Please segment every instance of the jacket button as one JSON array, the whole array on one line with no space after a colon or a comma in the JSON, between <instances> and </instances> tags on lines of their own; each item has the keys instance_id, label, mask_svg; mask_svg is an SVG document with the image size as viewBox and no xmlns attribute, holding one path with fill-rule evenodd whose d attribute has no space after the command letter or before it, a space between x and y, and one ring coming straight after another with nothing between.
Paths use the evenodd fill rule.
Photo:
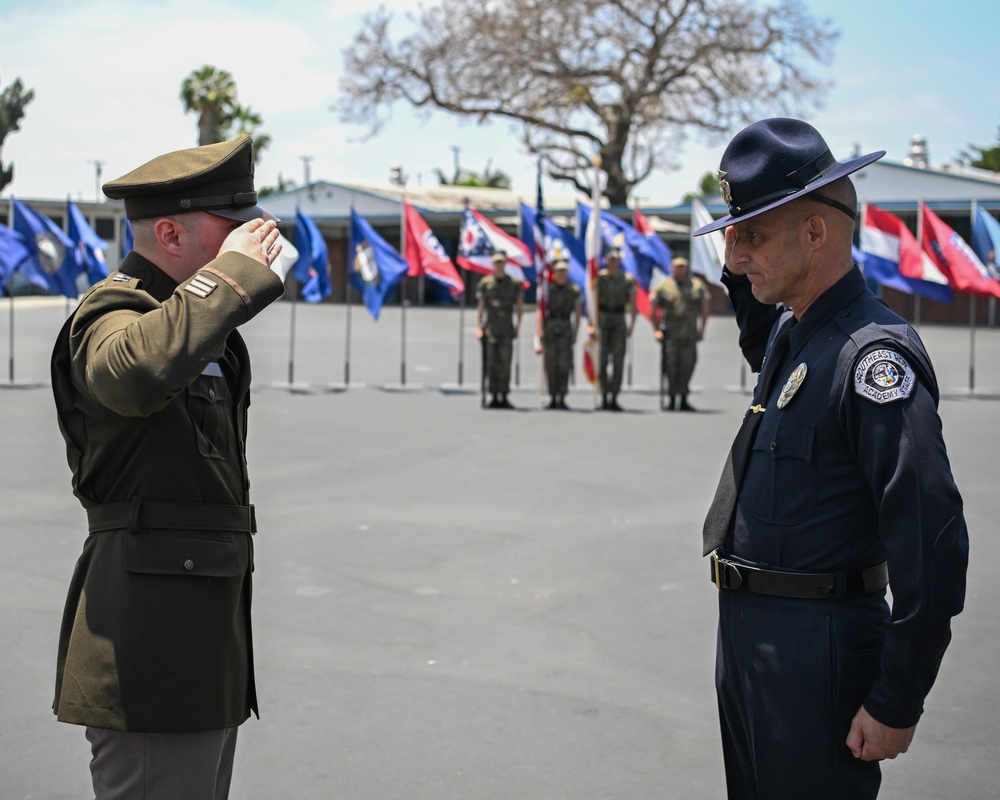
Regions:
<instances>
[{"instance_id":1,"label":"jacket button","mask_svg":"<svg viewBox=\"0 0 1000 800\"><path fill-rule=\"evenodd\" d=\"M186 559L183 565L185 570L189 571L194 569L195 565L194 561L190 559Z\"/></svg>"},{"instance_id":2,"label":"jacket button","mask_svg":"<svg viewBox=\"0 0 1000 800\"><path fill-rule=\"evenodd\" d=\"M778 448L778 447L776 442L772 442L770 445L770 449L772 452L776 452Z\"/></svg>"},{"instance_id":3,"label":"jacket button","mask_svg":"<svg viewBox=\"0 0 1000 800\"><path fill-rule=\"evenodd\" d=\"M213 389L209 389L208 394L210 400L214 400L216 395L215 390Z\"/></svg>"}]
</instances>

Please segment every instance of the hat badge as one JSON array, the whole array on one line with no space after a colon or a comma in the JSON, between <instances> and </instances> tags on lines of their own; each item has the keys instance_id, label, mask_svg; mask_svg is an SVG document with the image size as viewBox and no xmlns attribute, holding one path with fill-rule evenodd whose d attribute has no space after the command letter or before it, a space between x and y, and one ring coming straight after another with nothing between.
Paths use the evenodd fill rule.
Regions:
<instances>
[{"instance_id":1,"label":"hat badge","mask_svg":"<svg viewBox=\"0 0 1000 800\"><path fill-rule=\"evenodd\" d=\"M716 174L724 202L728 205L732 203L731 188L729 183L725 178L728 173L726 171L718 170Z\"/></svg>"}]
</instances>

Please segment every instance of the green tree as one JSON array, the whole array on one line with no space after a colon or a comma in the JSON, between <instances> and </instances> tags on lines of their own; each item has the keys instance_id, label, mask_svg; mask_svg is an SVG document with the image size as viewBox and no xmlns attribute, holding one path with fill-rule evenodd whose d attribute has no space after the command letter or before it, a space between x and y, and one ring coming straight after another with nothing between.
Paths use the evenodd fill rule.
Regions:
<instances>
[{"instance_id":1,"label":"green tree","mask_svg":"<svg viewBox=\"0 0 1000 800\"><path fill-rule=\"evenodd\" d=\"M958 159L959 163L978 168L1000 173L1000 136L999 134L997 143L989 147L980 147L972 144L968 145L969 150L962 151Z\"/></svg>"},{"instance_id":2,"label":"green tree","mask_svg":"<svg viewBox=\"0 0 1000 800\"><path fill-rule=\"evenodd\" d=\"M181 84L180 97L186 112L198 113L198 142L200 146L217 143L245 133L254 138L254 150L258 155L269 146L272 137L258 130L263 124L262 116L247 106L242 106L238 101L236 81L231 73L211 65L204 65L189 74Z\"/></svg>"},{"instance_id":3,"label":"green tree","mask_svg":"<svg viewBox=\"0 0 1000 800\"><path fill-rule=\"evenodd\" d=\"M25 91L21 78L16 78L11 85L5 88L0 94L0 151L8 135L19 131L20 123L24 116L24 109L34 98L34 90ZM13 181L13 164L6 168L0 159L0 192Z\"/></svg>"},{"instance_id":4,"label":"green tree","mask_svg":"<svg viewBox=\"0 0 1000 800\"><path fill-rule=\"evenodd\" d=\"M385 124L387 110L400 101L425 113L440 110L484 123L498 118L520 130L525 150L542 155L547 174L589 194L593 157L598 153L608 178L605 193L612 205L623 206L634 187L654 171L673 168L684 136L694 132L719 140L744 124L772 113L803 115L819 101L828 83L811 74L812 65L829 63L836 35L829 20L813 19L802 0L442 0L409 13L404 36L391 36L392 13L383 7L368 15L344 54L345 66L337 108L343 121L365 124L374 135Z\"/></svg>"},{"instance_id":5,"label":"green tree","mask_svg":"<svg viewBox=\"0 0 1000 800\"><path fill-rule=\"evenodd\" d=\"M459 168L450 181L440 168L436 170L437 175L440 185L450 185L477 188L489 188L510 189L511 185L510 176L501 170L491 170L491 161L488 161L483 172L480 174Z\"/></svg>"},{"instance_id":6,"label":"green tree","mask_svg":"<svg viewBox=\"0 0 1000 800\"><path fill-rule=\"evenodd\" d=\"M699 192L690 192L684 195L683 201L687 202L698 197L699 199L716 195L720 193L719 177L713 172L706 172L699 181Z\"/></svg>"}]
</instances>

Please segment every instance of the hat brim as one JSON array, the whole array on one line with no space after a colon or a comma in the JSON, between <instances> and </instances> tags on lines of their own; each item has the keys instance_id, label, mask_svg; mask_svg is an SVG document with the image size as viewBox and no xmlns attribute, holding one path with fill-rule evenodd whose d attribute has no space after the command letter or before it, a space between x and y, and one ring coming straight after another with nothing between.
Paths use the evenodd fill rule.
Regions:
<instances>
[{"instance_id":1,"label":"hat brim","mask_svg":"<svg viewBox=\"0 0 1000 800\"><path fill-rule=\"evenodd\" d=\"M206 212L216 216L235 221L246 222L258 219L262 219L266 221L272 220L277 222L281 220L257 205L252 206L247 206L218 209L205 209Z\"/></svg>"},{"instance_id":2,"label":"hat brim","mask_svg":"<svg viewBox=\"0 0 1000 800\"><path fill-rule=\"evenodd\" d=\"M698 236L727 227L758 216L790 202L804 197L818 189L867 166L886 155L886 151L877 151L837 165L798 192L777 199L745 213L737 215L729 214L694 231L691 236Z\"/></svg>"}]
</instances>

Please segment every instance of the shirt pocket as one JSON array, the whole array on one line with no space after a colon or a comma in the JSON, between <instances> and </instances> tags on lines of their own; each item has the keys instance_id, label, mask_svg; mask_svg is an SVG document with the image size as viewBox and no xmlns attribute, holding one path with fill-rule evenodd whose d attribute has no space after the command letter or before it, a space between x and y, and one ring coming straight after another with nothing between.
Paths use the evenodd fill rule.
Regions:
<instances>
[{"instance_id":1,"label":"shirt pocket","mask_svg":"<svg viewBox=\"0 0 1000 800\"><path fill-rule=\"evenodd\" d=\"M815 460L815 425L773 411L765 415L755 441L751 469L741 491L741 499L751 514L763 522L787 525L798 524L809 518L816 506L818 484Z\"/></svg>"},{"instance_id":2,"label":"shirt pocket","mask_svg":"<svg viewBox=\"0 0 1000 800\"><path fill-rule=\"evenodd\" d=\"M230 451L231 424L229 417L229 394L225 378L202 375L187 388L186 408L193 426L199 453L205 457L224 461Z\"/></svg>"}]
</instances>

